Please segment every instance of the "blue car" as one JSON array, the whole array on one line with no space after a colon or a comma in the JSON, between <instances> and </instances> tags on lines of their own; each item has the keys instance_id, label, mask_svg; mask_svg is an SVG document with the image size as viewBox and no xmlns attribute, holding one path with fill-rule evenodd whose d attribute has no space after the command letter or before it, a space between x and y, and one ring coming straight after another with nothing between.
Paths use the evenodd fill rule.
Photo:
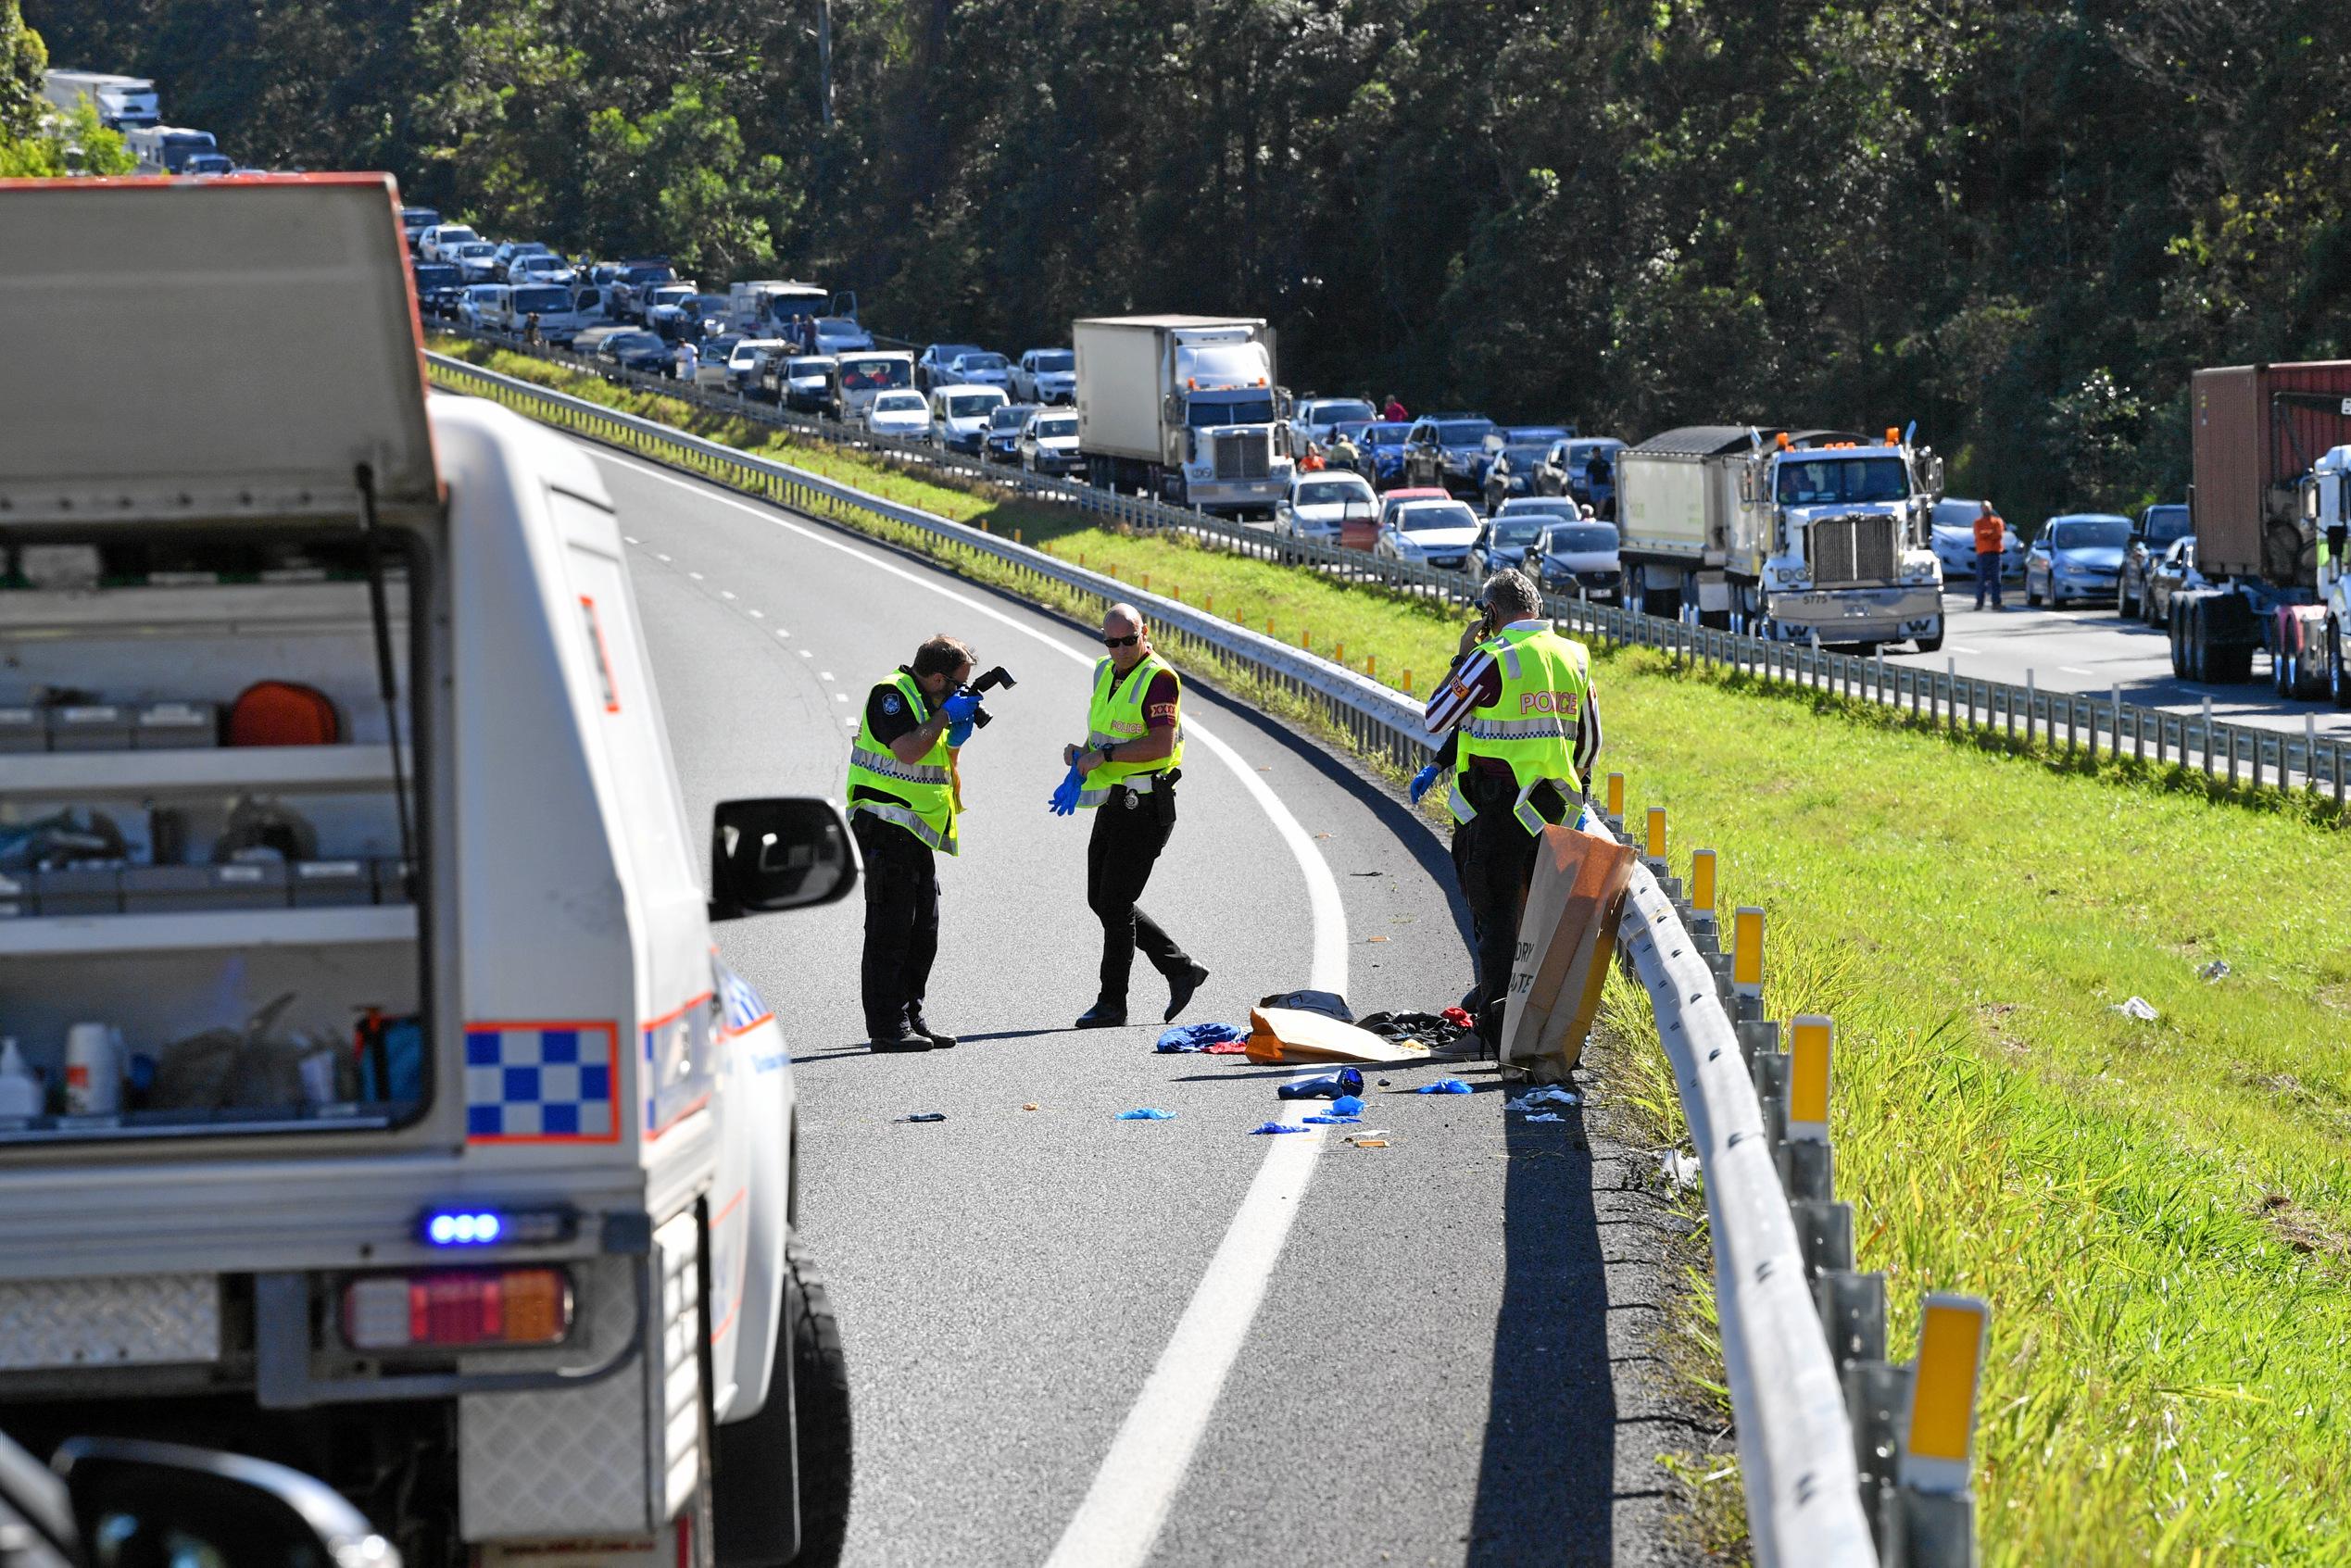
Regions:
<instances>
[{"instance_id":1,"label":"blue car","mask_svg":"<svg viewBox=\"0 0 2351 1568\"><path fill-rule=\"evenodd\" d=\"M1402 483L1404 470L1404 438L1412 427L1409 423L1382 421L1365 425L1352 436L1359 450L1358 470L1372 482L1376 490L1383 491Z\"/></svg>"},{"instance_id":2,"label":"blue car","mask_svg":"<svg viewBox=\"0 0 2351 1568\"><path fill-rule=\"evenodd\" d=\"M2025 577L2026 604L2032 607L2045 601L2058 607L2070 600L2089 599L2115 603L2123 555L2133 529L2129 519L2114 514L2066 514L2050 519L2028 552Z\"/></svg>"},{"instance_id":3,"label":"blue car","mask_svg":"<svg viewBox=\"0 0 2351 1568\"><path fill-rule=\"evenodd\" d=\"M1497 427L1485 434L1478 451L1470 461L1469 475L1474 484L1482 488L1494 459L1503 451L1512 447L1547 448L1557 441L1573 438L1575 432L1572 427L1550 426Z\"/></svg>"}]
</instances>

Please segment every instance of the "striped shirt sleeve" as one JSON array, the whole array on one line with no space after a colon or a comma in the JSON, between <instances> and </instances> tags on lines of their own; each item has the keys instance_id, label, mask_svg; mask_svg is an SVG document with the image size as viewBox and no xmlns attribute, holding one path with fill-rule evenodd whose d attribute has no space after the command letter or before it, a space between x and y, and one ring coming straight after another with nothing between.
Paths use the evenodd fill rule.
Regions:
<instances>
[{"instance_id":1,"label":"striped shirt sleeve","mask_svg":"<svg viewBox=\"0 0 2351 1568\"><path fill-rule=\"evenodd\" d=\"M1452 674L1440 684L1426 708L1424 724L1433 734L1455 728L1477 706L1496 700L1500 694L1500 672L1492 653L1480 647L1457 665Z\"/></svg>"},{"instance_id":2,"label":"striped shirt sleeve","mask_svg":"<svg viewBox=\"0 0 2351 1568\"><path fill-rule=\"evenodd\" d=\"M1578 774L1589 784L1591 769L1601 752L1603 741L1602 727L1594 690L1588 684L1579 713L1573 759Z\"/></svg>"}]
</instances>

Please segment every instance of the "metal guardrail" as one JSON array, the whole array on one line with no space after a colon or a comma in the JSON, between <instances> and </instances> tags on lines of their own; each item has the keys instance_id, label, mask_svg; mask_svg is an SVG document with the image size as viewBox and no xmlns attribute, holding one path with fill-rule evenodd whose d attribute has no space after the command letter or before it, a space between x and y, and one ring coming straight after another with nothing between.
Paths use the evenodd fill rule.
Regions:
<instances>
[{"instance_id":1,"label":"metal guardrail","mask_svg":"<svg viewBox=\"0 0 2351 1568\"><path fill-rule=\"evenodd\" d=\"M2118 689L2106 694L2051 691L1964 675L1951 659L1941 671L1663 618L1584 598L1545 594L1545 608L1568 631L1608 643L1666 649L1699 665L1859 700L1975 734L2056 747L2093 761L2100 756L2196 771L2229 788L2301 788L2344 806L2351 787L2351 739L2320 736L2308 714L2302 734L2214 718L2208 697L2201 713L2191 714L2122 702ZM1033 495L1138 528L1185 533L1213 547L1410 595L1468 605L1480 585L1462 572L1387 560L1339 546L1295 538L1158 501L967 458L928 444L900 441L662 377L632 372L555 350L482 339L606 379L685 401L718 415L752 420L959 478Z\"/></svg>"},{"instance_id":2,"label":"metal guardrail","mask_svg":"<svg viewBox=\"0 0 2351 1568\"><path fill-rule=\"evenodd\" d=\"M1722 955L1716 942L1712 850L1692 858L1696 901L1684 900L1665 862L1661 810L1625 912L1625 954L1647 987L1704 1173L1716 1265L1717 1312L1741 1450L1751 1537L1764 1568L1965 1568L1973 1562L1973 1514L1964 1443L1957 1460L1913 1452L1914 1373L1884 1363L1884 1276L1853 1273L1851 1208L1830 1200L1825 1020L1795 1020L1800 1058L1807 1024L1820 1024L1817 1124L1792 1121L1790 1084L1803 1078L1777 1049L1778 1025L1762 1022L1761 910L1741 910L1735 955ZM1410 766L1433 749L1416 701L1363 674L1187 606L1010 541L775 461L440 356L429 357L436 381L448 388L490 397L554 425L818 516L918 530L942 555L982 554L1035 584L1054 584L1087 600L1137 602L1178 648L1210 656L1310 705L1365 750ZM1972 1431L1975 1371L1980 1357L1981 1304L1936 1297L1929 1312L1975 1310L1979 1334L1966 1348L1965 1429ZM1605 809L1616 831L1623 824L1623 776L1610 775ZM1638 634L1644 618L1609 610L1610 623ZM1944 1384L1960 1373L1948 1352L1936 1362Z\"/></svg>"}]
</instances>

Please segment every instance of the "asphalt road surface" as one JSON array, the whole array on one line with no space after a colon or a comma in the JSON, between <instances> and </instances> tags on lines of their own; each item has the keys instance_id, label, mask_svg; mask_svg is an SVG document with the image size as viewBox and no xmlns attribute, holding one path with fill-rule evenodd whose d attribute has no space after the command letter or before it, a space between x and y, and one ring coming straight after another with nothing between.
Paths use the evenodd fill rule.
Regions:
<instances>
[{"instance_id":1,"label":"asphalt road surface","mask_svg":"<svg viewBox=\"0 0 2351 1568\"><path fill-rule=\"evenodd\" d=\"M2209 696L2215 718L2300 733L2306 713L2314 717L2320 734L2351 735L2351 713L2334 709L2331 703L2279 699L2267 683L2268 660L2256 659L2260 683L2205 685L2178 679L2171 674L2166 632L2117 617L2112 606L2026 608L2020 583L2006 589L2006 608L1974 610L1972 586L1946 593L1947 641L1937 654L1888 653L1889 661L1942 669L1953 659L1961 674L2022 685L2029 671L2040 690L2105 693L2118 686L2125 702L2179 712L2199 712Z\"/></svg>"},{"instance_id":2,"label":"asphalt road surface","mask_svg":"<svg viewBox=\"0 0 2351 1568\"><path fill-rule=\"evenodd\" d=\"M1616 1140L1604 1083L1562 1124L1525 1124L1485 1068L1387 1070L1363 1126L1391 1129L1392 1147L1360 1150L1327 1134L1253 1137L1289 1069L1153 1051L1163 987L1138 961L1131 1027L1080 1035L1068 1026L1091 999L1100 932L1083 902L1086 821L1048 814L1062 742L1081 738L1095 643L1080 629L849 535L592 447L619 508L691 821L730 796L839 793L863 696L934 630L962 634L1019 678L963 754L965 853L942 864L944 932L928 1014L964 1040L956 1051L878 1058L864 1051L856 993L861 903L721 926L723 950L784 1020L802 1107L802 1226L834 1294L851 1370L857 1436L850 1564L946 1564L1691 1562L1657 1453L1720 1450L1720 1436L1665 1382L1654 1341L1677 1279L1666 1250L1684 1228L1655 1194L1652 1154ZM1186 1019L1242 1022L1257 997L1317 983L1343 990L1357 1010L1441 1008L1465 989L1470 966L1441 841L1396 797L1335 756L1191 683L1180 822L1143 903L1213 973ZM1469 1098L1401 1093L1452 1070L1478 1086ZM1114 1113L1150 1105L1175 1120L1125 1123Z\"/></svg>"}]
</instances>

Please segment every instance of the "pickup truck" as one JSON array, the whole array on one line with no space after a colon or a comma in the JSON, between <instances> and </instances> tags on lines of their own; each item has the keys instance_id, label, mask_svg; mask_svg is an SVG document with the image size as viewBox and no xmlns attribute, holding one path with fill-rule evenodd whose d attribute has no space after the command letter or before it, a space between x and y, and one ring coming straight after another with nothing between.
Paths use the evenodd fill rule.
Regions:
<instances>
[{"instance_id":1,"label":"pickup truck","mask_svg":"<svg viewBox=\"0 0 2351 1568\"><path fill-rule=\"evenodd\" d=\"M604 287L604 313L617 320L641 322L646 319L647 296L653 289L677 282L677 275L665 258L640 258L625 263Z\"/></svg>"},{"instance_id":2,"label":"pickup truck","mask_svg":"<svg viewBox=\"0 0 2351 1568\"><path fill-rule=\"evenodd\" d=\"M0 267L0 405L17 412L0 453L0 554L32 539L86 563L76 583L0 588L0 791L19 831L0 836L0 1428L40 1454L78 1432L220 1448L307 1471L345 1497L411 1564L593 1568L714 1562L831 1562L847 1519L849 1414L836 1334L796 1225L798 1172L790 1053L771 1012L714 945L713 923L841 897L859 867L839 808L817 799L729 800L688 822L615 509L580 447L483 399L427 394L389 177L337 173L213 183L55 182L0 187L0 231L42 234L38 254ZM379 1562L371 1556L272 1556L258 1549L185 1562ZM250 332L239 305L266 279L275 331ZM92 1562L182 1562L157 1544ZM125 383L108 369L129 357L155 370Z\"/></svg>"}]
</instances>

